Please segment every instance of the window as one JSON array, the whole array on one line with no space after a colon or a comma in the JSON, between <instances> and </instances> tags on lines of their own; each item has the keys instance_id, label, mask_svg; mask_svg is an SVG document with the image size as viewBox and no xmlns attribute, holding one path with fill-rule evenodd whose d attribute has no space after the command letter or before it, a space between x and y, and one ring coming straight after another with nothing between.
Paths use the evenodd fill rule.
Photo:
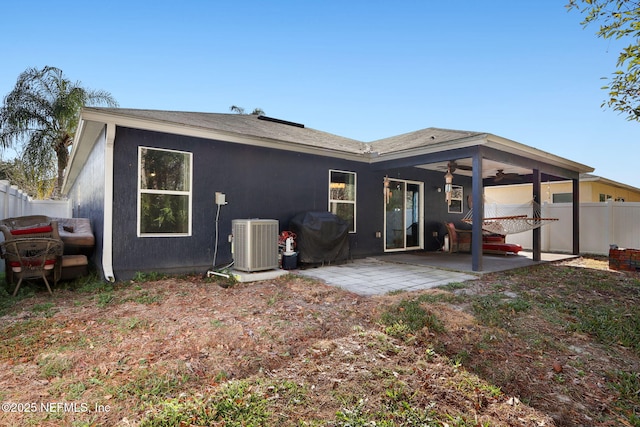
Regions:
<instances>
[{"instance_id":1,"label":"window","mask_svg":"<svg viewBox=\"0 0 640 427\"><path fill-rule=\"evenodd\" d=\"M138 209L138 235L143 237L158 236L191 236L191 203L192 153L160 149L139 147L139 186Z\"/></svg>"},{"instance_id":2,"label":"window","mask_svg":"<svg viewBox=\"0 0 640 427\"><path fill-rule=\"evenodd\" d=\"M605 202L613 198L612 197L611 195L601 194L603 193L599 194L599 201L601 202Z\"/></svg>"},{"instance_id":3,"label":"window","mask_svg":"<svg viewBox=\"0 0 640 427\"><path fill-rule=\"evenodd\" d=\"M451 195L451 202L448 208L448 213L463 213L463 186L453 185Z\"/></svg>"},{"instance_id":4,"label":"window","mask_svg":"<svg viewBox=\"0 0 640 427\"><path fill-rule=\"evenodd\" d=\"M572 193L554 193L552 196L552 202L555 203L570 203L573 201L573 197Z\"/></svg>"},{"instance_id":5,"label":"window","mask_svg":"<svg viewBox=\"0 0 640 427\"><path fill-rule=\"evenodd\" d=\"M347 172L334 170L330 170L329 191L329 211L343 219L349 224L349 231L353 233L356 231L355 225L356 211L356 174L352 172Z\"/></svg>"}]
</instances>

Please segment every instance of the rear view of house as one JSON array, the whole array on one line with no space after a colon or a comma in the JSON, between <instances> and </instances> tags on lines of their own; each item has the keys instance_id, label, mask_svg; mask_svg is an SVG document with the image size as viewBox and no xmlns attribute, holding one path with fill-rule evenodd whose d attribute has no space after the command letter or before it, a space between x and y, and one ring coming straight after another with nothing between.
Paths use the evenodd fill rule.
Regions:
<instances>
[{"instance_id":1,"label":"rear view of house","mask_svg":"<svg viewBox=\"0 0 640 427\"><path fill-rule=\"evenodd\" d=\"M273 219L278 221L280 231L287 230L291 219L302 212L333 212L348 223L350 256L356 258L388 252L440 249L444 233L443 222L461 220L472 205L482 210L482 190L500 170L516 174L539 185L540 178L577 181L580 173L591 172L592 168L491 134L431 128L369 143L365 143L312 129L300 124L263 116L98 108L86 108L82 115L63 190L73 202L73 216L91 218L96 238L95 262L108 280L131 278L138 271L185 272L203 272L210 268L215 255L217 263L231 262L233 258L230 240L233 219ZM452 186L444 191L444 177L448 170L453 173ZM475 251L473 268L481 269L482 251ZM224 198L224 204L216 203L216 193Z\"/></svg>"}]
</instances>

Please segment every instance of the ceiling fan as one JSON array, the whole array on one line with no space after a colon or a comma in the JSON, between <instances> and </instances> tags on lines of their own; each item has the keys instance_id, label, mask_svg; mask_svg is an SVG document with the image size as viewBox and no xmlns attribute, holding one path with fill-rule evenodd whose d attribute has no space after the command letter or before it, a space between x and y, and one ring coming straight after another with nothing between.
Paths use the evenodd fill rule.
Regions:
<instances>
[{"instance_id":1,"label":"ceiling fan","mask_svg":"<svg viewBox=\"0 0 640 427\"><path fill-rule=\"evenodd\" d=\"M470 171L472 170L472 167L467 165L461 165L457 164L455 160L453 160L448 162L447 166L450 172L452 173L457 169L461 170Z\"/></svg>"},{"instance_id":2,"label":"ceiling fan","mask_svg":"<svg viewBox=\"0 0 640 427\"><path fill-rule=\"evenodd\" d=\"M522 178L519 174L515 173L504 173L504 169L498 169L496 174L494 178L494 182L499 182L503 180L521 180Z\"/></svg>"}]
</instances>

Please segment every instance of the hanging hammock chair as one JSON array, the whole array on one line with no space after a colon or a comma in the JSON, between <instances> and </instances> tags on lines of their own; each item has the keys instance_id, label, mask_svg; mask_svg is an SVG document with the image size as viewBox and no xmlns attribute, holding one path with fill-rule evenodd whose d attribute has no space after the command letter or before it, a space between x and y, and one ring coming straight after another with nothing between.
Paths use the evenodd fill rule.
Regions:
<instances>
[{"instance_id":1,"label":"hanging hammock chair","mask_svg":"<svg viewBox=\"0 0 640 427\"><path fill-rule=\"evenodd\" d=\"M540 205L532 200L527 204L515 206L514 205L502 206L496 203L485 203L485 217L483 218L482 229L488 232L501 235L514 234L529 231L555 221L559 218L542 218L541 213ZM471 208L462 220L467 223L472 224L472 215L473 211Z\"/></svg>"}]
</instances>

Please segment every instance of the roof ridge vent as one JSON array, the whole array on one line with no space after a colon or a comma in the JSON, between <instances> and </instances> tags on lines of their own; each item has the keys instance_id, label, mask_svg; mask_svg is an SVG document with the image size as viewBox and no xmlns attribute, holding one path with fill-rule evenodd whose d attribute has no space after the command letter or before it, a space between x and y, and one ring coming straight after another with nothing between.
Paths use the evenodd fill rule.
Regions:
<instances>
[{"instance_id":1,"label":"roof ridge vent","mask_svg":"<svg viewBox=\"0 0 640 427\"><path fill-rule=\"evenodd\" d=\"M293 122L275 118L262 115L260 115L257 117L259 120L263 120L267 121L286 125L291 126L302 128L305 128L305 125L303 124Z\"/></svg>"}]
</instances>

